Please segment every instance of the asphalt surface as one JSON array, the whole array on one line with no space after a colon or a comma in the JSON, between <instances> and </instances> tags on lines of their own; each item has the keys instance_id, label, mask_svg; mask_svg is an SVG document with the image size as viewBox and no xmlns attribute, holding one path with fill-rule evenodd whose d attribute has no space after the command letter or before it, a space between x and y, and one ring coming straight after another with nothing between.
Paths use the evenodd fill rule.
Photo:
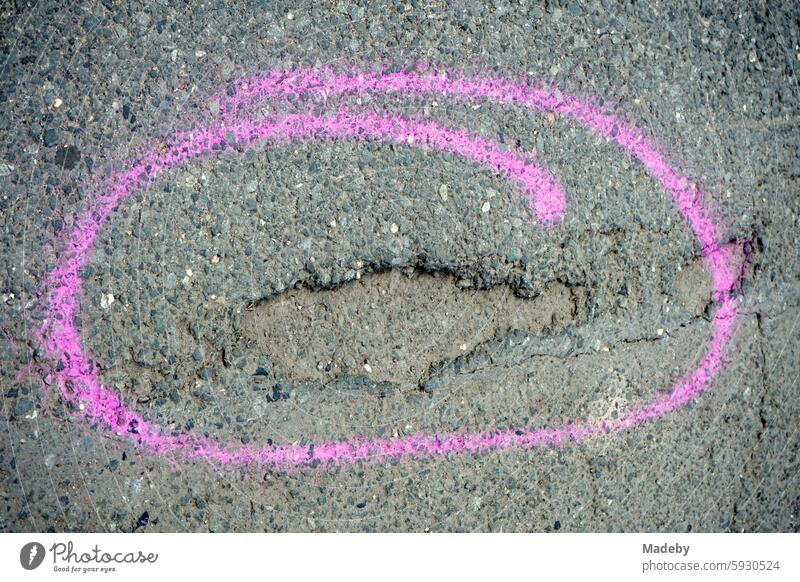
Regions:
<instances>
[{"instance_id":1,"label":"asphalt surface","mask_svg":"<svg viewBox=\"0 0 800 582\"><path fill-rule=\"evenodd\" d=\"M800 509L798 343L800 248L798 244L798 70L800 66L800 10L795 3L545 3L498 2L178 3L11 3L0 8L0 233L1 341L0 526L6 531L798 531ZM573 95L598 100L636 122L680 170L698 181L732 245L747 245L736 332L726 367L708 391L684 408L628 431L559 447L292 471L228 466L149 452L82 419L46 380L48 367L34 336L48 273L63 256L49 243L74 226L74 212L86 204L85 181L110 173L109 160L122 160L177 129L195 128L217 113L212 95L239 77L278 67L406 67L429 62L475 74L540 80ZM552 427L572 418L612 419L662 393L702 355L715 308L697 242L656 181L620 149L567 120L524 110L395 95L373 95L369 106L458 127L535 154L554 174L567 193L566 216L553 230L536 225L518 191L498 175L452 155L370 141L306 142L204 158L161 176L120 206L99 234L84 270L80 320L85 345L105 383L145 417L165 426L238 443L301 443L527 425Z\"/></svg>"}]
</instances>

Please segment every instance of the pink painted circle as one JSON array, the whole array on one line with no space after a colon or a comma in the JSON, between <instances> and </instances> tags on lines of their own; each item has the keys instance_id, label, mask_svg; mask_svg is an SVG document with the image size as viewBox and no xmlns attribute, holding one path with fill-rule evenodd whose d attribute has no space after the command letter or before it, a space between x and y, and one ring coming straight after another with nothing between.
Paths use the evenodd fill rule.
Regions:
<instances>
[{"instance_id":1,"label":"pink painted circle","mask_svg":"<svg viewBox=\"0 0 800 582\"><path fill-rule=\"evenodd\" d=\"M739 278L731 267L731 249L720 245L720 229L692 181L674 169L640 131L614 115L577 98L539 86L492 77L467 75L417 64L413 71L385 72L354 68L339 71L332 68L277 70L239 80L217 95L219 112L205 128L171 134L166 146L154 147L109 176L94 189L89 206L79 211L60 253L60 263L47 275L45 317L35 333L44 355L60 364L53 371L61 398L99 428L128 439L154 453L201 459L214 463L244 465L256 464L283 470L354 464L557 445L629 429L681 407L706 390L723 367L738 311L733 293ZM696 238L710 273L717 305L705 354L667 393L613 421L600 423L574 418L554 427L498 429L415 434L392 438L357 436L341 441L320 442L305 446L276 444L250 446L219 441L189 433L175 433L147 420L125 403L120 395L102 384L89 352L82 347L77 317L82 281L79 274L104 223L139 185L192 160L236 146L240 149L266 147L295 140L344 139L389 141L423 149L445 151L500 173L526 194L533 215L545 226L553 226L564 213L567 200L555 177L525 152L504 149L490 140L427 121L344 108L320 114L297 113L261 118L251 113L257 106L303 95L319 104L334 95L393 92L408 96L487 102L496 106L516 106L539 112L553 112L609 139L642 164L681 213Z\"/></svg>"}]
</instances>

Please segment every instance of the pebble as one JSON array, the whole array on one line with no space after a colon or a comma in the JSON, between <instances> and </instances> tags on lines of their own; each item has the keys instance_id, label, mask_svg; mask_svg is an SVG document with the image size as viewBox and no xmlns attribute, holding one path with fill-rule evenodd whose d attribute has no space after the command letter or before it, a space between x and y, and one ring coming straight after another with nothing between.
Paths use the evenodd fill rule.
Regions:
<instances>
[{"instance_id":1,"label":"pebble","mask_svg":"<svg viewBox=\"0 0 800 582\"><path fill-rule=\"evenodd\" d=\"M18 417L22 417L33 409L34 406L32 401L26 397L22 397L17 399L14 410L14 414Z\"/></svg>"},{"instance_id":2,"label":"pebble","mask_svg":"<svg viewBox=\"0 0 800 582\"><path fill-rule=\"evenodd\" d=\"M75 145L64 145L59 147L54 157L54 162L56 165L68 170L75 168L81 158L81 152Z\"/></svg>"},{"instance_id":3,"label":"pebble","mask_svg":"<svg viewBox=\"0 0 800 582\"><path fill-rule=\"evenodd\" d=\"M46 147L51 147L57 144L59 138L58 134L55 129L50 128L46 128L43 134L43 142Z\"/></svg>"},{"instance_id":4,"label":"pebble","mask_svg":"<svg viewBox=\"0 0 800 582\"><path fill-rule=\"evenodd\" d=\"M113 294L109 293L101 296L100 304L102 309L109 309L113 304L116 300Z\"/></svg>"}]
</instances>

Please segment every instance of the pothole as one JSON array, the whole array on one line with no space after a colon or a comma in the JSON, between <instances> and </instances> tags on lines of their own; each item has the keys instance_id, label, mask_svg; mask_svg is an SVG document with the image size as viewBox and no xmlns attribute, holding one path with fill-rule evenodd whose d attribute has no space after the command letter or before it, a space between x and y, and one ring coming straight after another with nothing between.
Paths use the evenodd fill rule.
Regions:
<instances>
[{"instance_id":1,"label":"pothole","mask_svg":"<svg viewBox=\"0 0 800 582\"><path fill-rule=\"evenodd\" d=\"M250 308L241 315L239 326L242 337L253 342L257 352L270 355L276 374L291 381L310 380L328 382L343 372L352 375L363 375L376 383L390 382L404 386L415 385L426 376L431 365L442 360L451 360L469 352L501 331L518 329L540 334L574 321L578 311L575 290L557 282L550 283L542 293L532 300L517 296L505 285L486 290L462 289L454 276L408 271L391 270L364 277L335 290L312 291L306 288L295 289Z\"/></svg>"}]
</instances>

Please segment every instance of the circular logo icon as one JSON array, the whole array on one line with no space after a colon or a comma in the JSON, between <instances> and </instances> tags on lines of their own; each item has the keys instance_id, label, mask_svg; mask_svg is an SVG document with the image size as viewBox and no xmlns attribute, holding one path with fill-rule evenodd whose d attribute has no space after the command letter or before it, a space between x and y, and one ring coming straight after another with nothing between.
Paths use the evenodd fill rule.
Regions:
<instances>
[{"instance_id":1,"label":"circular logo icon","mask_svg":"<svg viewBox=\"0 0 800 582\"><path fill-rule=\"evenodd\" d=\"M44 559L45 555L45 549L43 545L37 542L30 542L23 546L20 552L20 562L23 568L27 570L33 570L40 566Z\"/></svg>"}]
</instances>

